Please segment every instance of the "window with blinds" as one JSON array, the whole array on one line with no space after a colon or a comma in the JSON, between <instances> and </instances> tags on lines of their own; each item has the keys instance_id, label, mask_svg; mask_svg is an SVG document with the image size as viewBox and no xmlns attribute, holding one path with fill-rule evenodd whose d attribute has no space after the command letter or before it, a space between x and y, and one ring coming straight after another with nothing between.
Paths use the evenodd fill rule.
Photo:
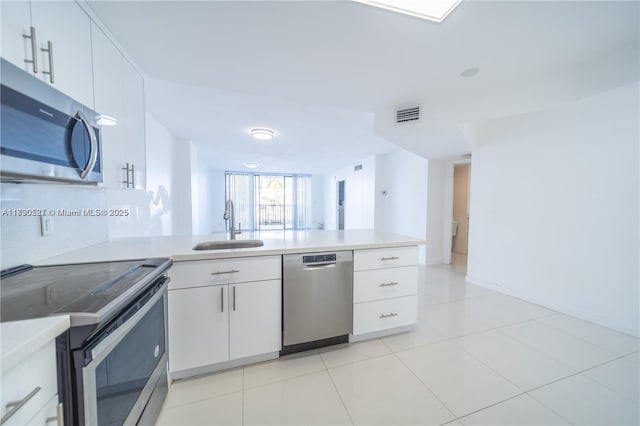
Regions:
<instances>
[{"instance_id":1,"label":"window with blinds","mask_svg":"<svg viewBox=\"0 0 640 426\"><path fill-rule=\"evenodd\" d=\"M232 200L235 208L235 220L237 229L250 231L259 230L306 229L311 228L311 175L296 175L264 174L226 171L225 176L226 200Z\"/></svg>"}]
</instances>

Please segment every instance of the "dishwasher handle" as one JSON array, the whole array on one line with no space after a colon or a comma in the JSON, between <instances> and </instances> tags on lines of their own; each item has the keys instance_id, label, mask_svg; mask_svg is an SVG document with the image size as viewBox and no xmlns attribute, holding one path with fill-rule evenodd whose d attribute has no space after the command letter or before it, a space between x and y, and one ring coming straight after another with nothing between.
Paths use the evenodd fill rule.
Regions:
<instances>
[{"instance_id":1,"label":"dishwasher handle","mask_svg":"<svg viewBox=\"0 0 640 426\"><path fill-rule=\"evenodd\" d=\"M336 267L336 262L326 262L324 263L320 263L304 264L304 270L307 271L312 271L326 269L332 268Z\"/></svg>"}]
</instances>

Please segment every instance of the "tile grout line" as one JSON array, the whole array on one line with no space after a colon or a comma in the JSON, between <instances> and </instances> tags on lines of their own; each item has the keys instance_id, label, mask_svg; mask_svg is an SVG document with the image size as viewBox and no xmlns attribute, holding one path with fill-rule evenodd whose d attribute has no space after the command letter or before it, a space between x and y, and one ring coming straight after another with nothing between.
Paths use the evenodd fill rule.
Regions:
<instances>
[{"instance_id":1,"label":"tile grout line","mask_svg":"<svg viewBox=\"0 0 640 426\"><path fill-rule=\"evenodd\" d=\"M245 424L245 415L244 417L245 411L245 374L246 366L243 366L242 371L242 395L241 416L241 424L244 426Z\"/></svg>"},{"instance_id":2,"label":"tile grout line","mask_svg":"<svg viewBox=\"0 0 640 426\"><path fill-rule=\"evenodd\" d=\"M512 339L552 359L558 363L572 370L576 371L576 368L568 365L564 362L557 359L553 356L542 351L536 347L530 344L526 341L521 340L510 335L499 329L508 327L510 326L503 326L501 327L497 327L495 330L503 335ZM606 352L614 357L602 363L595 365L598 366L603 365L621 357L621 356L614 354L596 346L592 344L589 345L596 347L598 349ZM585 371L586 369L578 369L577 372ZM564 333L571 337L576 337L569 334ZM589 342L583 340L584 342L589 344ZM594 367L588 367L587 369L593 368Z\"/></svg>"},{"instance_id":3,"label":"tile grout line","mask_svg":"<svg viewBox=\"0 0 640 426\"><path fill-rule=\"evenodd\" d=\"M352 425L356 425L341 395L329 370L327 368L326 372L329 377L332 384L337 395L340 400L343 407Z\"/></svg>"},{"instance_id":4,"label":"tile grout line","mask_svg":"<svg viewBox=\"0 0 640 426\"><path fill-rule=\"evenodd\" d=\"M324 367L339 398L352 425L355 425L355 423L341 395L329 370L326 365L321 353L319 352L318 351L318 356L319 356Z\"/></svg>"},{"instance_id":5,"label":"tile grout line","mask_svg":"<svg viewBox=\"0 0 640 426\"><path fill-rule=\"evenodd\" d=\"M456 415L435 393L424 381L420 379L412 369L407 366L397 354L395 351L393 354L396 358L426 389L451 415L455 417L447 422L449 423L459 418Z\"/></svg>"},{"instance_id":6,"label":"tile grout line","mask_svg":"<svg viewBox=\"0 0 640 426\"><path fill-rule=\"evenodd\" d=\"M562 333L583 341L592 345L600 349L611 353L615 355L620 355L609 351L611 350L602 346L601 345L585 339L577 335L563 329L547 323L541 322L542 325L546 326ZM623 333L619 333L620 334L628 338L633 338L638 339L640 345L640 339L634 337ZM571 316L566 314L558 313L558 314L567 316L567 317L583 321L576 317ZM614 333L618 333L605 327L602 327L607 331ZM599 327L596 323L592 325ZM630 352L633 353L637 352L637 350ZM629 354L625 354L624 357Z\"/></svg>"}]
</instances>

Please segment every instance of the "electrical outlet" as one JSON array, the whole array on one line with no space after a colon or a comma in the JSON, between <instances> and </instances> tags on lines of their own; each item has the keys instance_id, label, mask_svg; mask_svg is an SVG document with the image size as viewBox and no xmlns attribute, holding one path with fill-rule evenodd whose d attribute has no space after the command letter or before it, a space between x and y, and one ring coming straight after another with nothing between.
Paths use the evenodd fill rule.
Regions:
<instances>
[{"instance_id":1,"label":"electrical outlet","mask_svg":"<svg viewBox=\"0 0 640 426\"><path fill-rule=\"evenodd\" d=\"M47 236L52 235L54 230L54 226L53 217L49 216L40 216L41 231L41 235L43 236Z\"/></svg>"}]
</instances>

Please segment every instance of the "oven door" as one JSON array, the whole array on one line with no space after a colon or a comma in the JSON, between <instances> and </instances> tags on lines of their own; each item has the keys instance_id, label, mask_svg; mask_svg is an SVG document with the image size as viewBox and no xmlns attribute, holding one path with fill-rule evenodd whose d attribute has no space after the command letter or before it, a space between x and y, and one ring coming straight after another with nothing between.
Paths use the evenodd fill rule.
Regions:
<instances>
[{"instance_id":1,"label":"oven door","mask_svg":"<svg viewBox=\"0 0 640 426\"><path fill-rule=\"evenodd\" d=\"M119 320L124 322L91 349L92 360L82 370L85 423L89 425L111 425L136 424L152 394L155 385L166 372L167 361L166 346L166 294L168 277L163 285L132 317Z\"/></svg>"}]
</instances>

